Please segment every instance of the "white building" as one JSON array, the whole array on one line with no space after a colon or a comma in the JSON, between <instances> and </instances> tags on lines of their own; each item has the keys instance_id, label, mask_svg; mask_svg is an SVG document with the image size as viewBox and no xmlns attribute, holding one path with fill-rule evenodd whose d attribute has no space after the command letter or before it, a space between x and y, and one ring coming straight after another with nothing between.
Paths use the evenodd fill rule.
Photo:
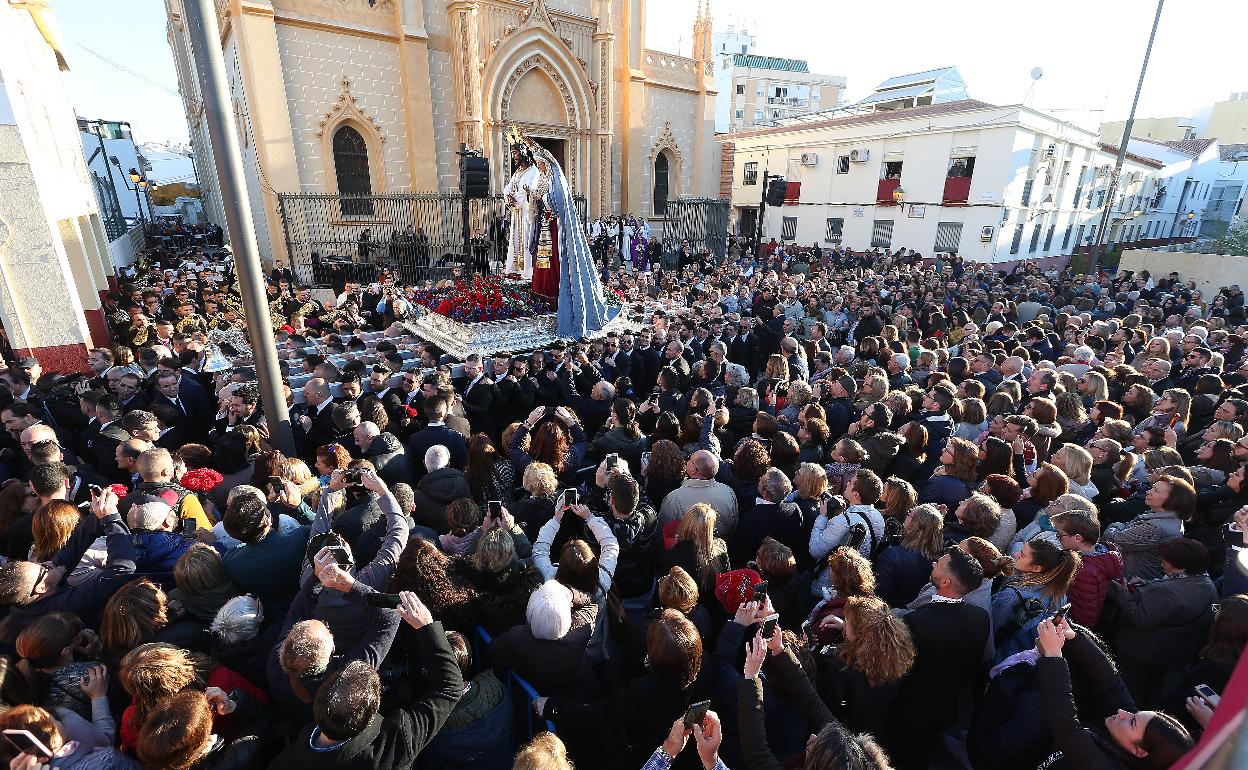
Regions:
<instances>
[{"instance_id":1,"label":"white building","mask_svg":"<svg viewBox=\"0 0 1248 770\"><path fill-rule=\"evenodd\" d=\"M720 54L716 48L715 69L715 89L717 93L715 129L718 134L767 126L834 107L842 100L846 84L845 77L811 73L807 61L734 52Z\"/></svg>"},{"instance_id":2,"label":"white building","mask_svg":"<svg viewBox=\"0 0 1248 770\"><path fill-rule=\"evenodd\" d=\"M137 172L145 179L149 179L147 164L134 141L129 122L87 120L79 117L77 122L82 149L106 228L110 236L115 237L127 228L126 220L136 222L140 219L152 220L153 211L146 191L141 189L131 178L131 169Z\"/></svg>"},{"instance_id":3,"label":"white building","mask_svg":"<svg viewBox=\"0 0 1248 770\"><path fill-rule=\"evenodd\" d=\"M737 232L754 233L764 174L783 176L788 181L785 206L767 208L762 237L823 246L843 245L857 250L912 248L923 254L957 253L972 261L993 263L1066 254L1095 240L1114 157L1100 148L1095 133L1023 106L995 106L969 99L788 125L734 135L732 196ZM1124 163L1121 195L1143 201L1163 163L1132 154ZM1111 232L1120 231L1135 209L1111 212Z\"/></svg>"},{"instance_id":4,"label":"white building","mask_svg":"<svg viewBox=\"0 0 1248 770\"><path fill-rule=\"evenodd\" d=\"M723 31L712 33L712 48L716 57L728 54L752 54L756 52L757 38L745 28L737 29L735 24L729 23Z\"/></svg>"},{"instance_id":5,"label":"white building","mask_svg":"<svg viewBox=\"0 0 1248 770\"><path fill-rule=\"evenodd\" d=\"M116 286L114 259L122 260L133 250L127 237L108 242L84 159L74 114L61 72L69 67L59 40L54 17L45 5L0 3L0 320L16 355L37 357L45 371L85 371L87 349L110 341L101 305L101 294Z\"/></svg>"}]
</instances>

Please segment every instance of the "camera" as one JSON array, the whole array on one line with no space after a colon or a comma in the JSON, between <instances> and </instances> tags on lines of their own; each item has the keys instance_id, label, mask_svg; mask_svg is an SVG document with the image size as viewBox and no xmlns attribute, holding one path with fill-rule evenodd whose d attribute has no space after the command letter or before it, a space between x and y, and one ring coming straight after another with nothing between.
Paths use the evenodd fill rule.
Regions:
<instances>
[{"instance_id":1,"label":"camera","mask_svg":"<svg viewBox=\"0 0 1248 770\"><path fill-rule=\"evenodd\" d=\"M363 468L348 468L343 471L343 478L350 484L361 484L362 478Z\"/></svg>"}]
</instances>

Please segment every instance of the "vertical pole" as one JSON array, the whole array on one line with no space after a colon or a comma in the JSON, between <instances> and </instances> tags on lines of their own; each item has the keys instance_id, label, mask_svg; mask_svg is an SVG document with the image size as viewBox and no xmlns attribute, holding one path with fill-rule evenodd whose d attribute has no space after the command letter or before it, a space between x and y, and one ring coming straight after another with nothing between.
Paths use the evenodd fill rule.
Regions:
<instances>
[{"instance_id":1,"label":"vertical pole","mask_svg":"<svg viewBox=\"0 0 1248 770\"><path fill-rule=\"evenodd\" d=\"M762 252L763 222L766 206L766 198L769 175L765 169L763 177L762 193L760 197L760 201L756 226L756 257L761 256Z\"/></svg>"},{"instance_id":2,"label":"vertical pole","mask_svg":"<svg viewBox=\"0 0 1248 770\"><path fill-rule=\"evenodd\" d=\"M1135 115L1160 18L1165 0L1158 0L1154 19L1140 71L1130 112L1125 124L1113 172L1110 177L1101 221L1097 230L1097 236L1091 254L1091 259L1088 272L1089 276L1096 276L1101 249L1108 227L1119 178L1131 136Z\"/></svg>"},{"instance_id":3,"label":"vertical pole","mask_svg":"<svg viewBox=\"0 0 1248 770\"><path fill-rule=\"evenodd\" d=\"M470 236L470 207L466 182L466 144L461 143L459 155L460 162L461 219L464 250L464 272L466 276L475 272L475 264Z\"/></svg>"},{"instance_id":4,"label":"vertical pole","mask_svg":"<svg viewBox=\"0 0 1248 770\"><path fill-rule=\"evenodd\" d=\"M233 118L214 0L184 0L183 8L203 97L205 115L228 229L233 236L232 243L245 316L259 380L261 398L272 446L288 455L294 455L295 446L280 374L259 253L236 127Z\"/></svg>"}]
</instances>

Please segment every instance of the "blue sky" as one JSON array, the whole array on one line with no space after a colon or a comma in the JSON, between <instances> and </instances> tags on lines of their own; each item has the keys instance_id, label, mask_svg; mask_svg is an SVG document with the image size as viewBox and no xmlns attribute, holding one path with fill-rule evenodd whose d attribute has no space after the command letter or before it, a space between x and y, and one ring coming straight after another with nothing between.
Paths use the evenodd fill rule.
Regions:
<instances>
[{"instance_id":1,"label":"blue sky","mask_svg":"<svg viewBox=\"0 0 1248 770\"><path fill-rule=\"evenodd\" d=\"M1030 69L1039 65L1045 72L1027 103L1036 108L1098 110L1093 116L1119 120L1126 117L1155 6L1153 0L1048 0L1039 4L982 0L947 2L900 0L875 5L829 0L779 0L765 5L753 0L712 0L717 30L734 20L759 36L759 53L809 59L812 71L848 77L848 98L860 98L888 76L953 64L964 74L971 97L998 104L1019 103L1028 90ZM66 37L71 95L80 116L131 121L139 141L186 140L186 130L171 52L167 44L164 4L161 0L54 0L53 5ZM1138 112L1140 116L1191 115L1195 109L1248 89L1248 67L1243 52L1243 31L1248 28L1248 3L1243 0L1168 0ZM689 54L696 0L652 0L648 4L647 42L650 48ZM131 75L99 59L81 45L141 76ZM1056 113L1074 119L1076 113Z\"/></svg>"}]
</instances>

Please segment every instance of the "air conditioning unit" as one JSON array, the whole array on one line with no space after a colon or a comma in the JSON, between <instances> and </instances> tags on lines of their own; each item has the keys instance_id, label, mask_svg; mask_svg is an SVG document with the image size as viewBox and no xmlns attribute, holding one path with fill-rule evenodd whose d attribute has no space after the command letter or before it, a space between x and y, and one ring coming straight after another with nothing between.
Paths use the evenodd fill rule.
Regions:
<instances>
[{"instance_id":1,"label":"air conditioning unit","mask_svg":"<svg viewBox=\"0 0 1248 770\"><path fill-rule=\"evenodd\" d=\"M866 162L869 158L869 150L865 149L857 149L851 150L850 157L850 162Z\"/></svg>"},{"instance_id":2,"label":"air conditioning unit","mask_svg":"<svg viewBox=\"0 0 1248 770\"><path fill-rule=\"evenodd\" d=\"M1056 144L1051 143L1045 148L1044 155L1044 159L1054 159L1056 156L1056 150L1057 152Z\"/></svg>"},{"instance_id":3,"label":"air conditioning unit","mask_svg":"<svg viewBox=\"0 0 1248 770\"><path fill-rule=\"evenodd\" d=\"M802 166L816 166L818 162L818 154L813 152L801 153L800 162Z\"/></svg>"}]
</instances>

